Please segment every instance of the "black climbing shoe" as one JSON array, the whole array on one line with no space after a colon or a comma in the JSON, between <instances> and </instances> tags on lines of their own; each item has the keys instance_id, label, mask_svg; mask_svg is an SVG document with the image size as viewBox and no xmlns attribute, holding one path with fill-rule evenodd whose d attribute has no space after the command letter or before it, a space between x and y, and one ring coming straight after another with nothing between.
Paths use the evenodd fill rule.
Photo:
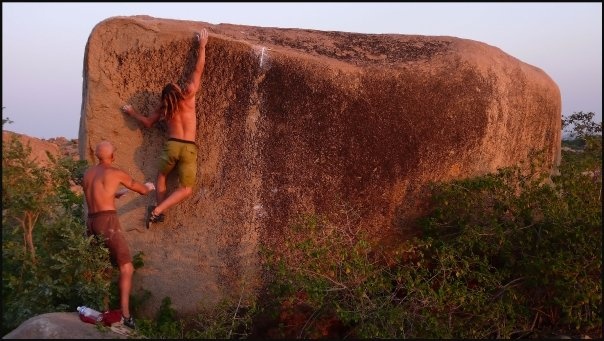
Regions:
<instances>
[{"instance_id":1,"label":"black climbing shoe","mask_svg":"<svg viewBox=\"0 0 604 341\"><path fill-rule=\"evenodd\" d=\"M136 328L135 322L133 317L131 316L127 318L122 315L122 321L121 319L122 324L129 328L134 329Z\"/></svg>"},{"instance_id":2,"label":"black climbing shoe","mask_svg":"<svg viewBox=\"0 0 604 341\"><path fill-rule=\"evenodd\" d=\"M156 206L148 206L147 208L146 223L146 228L149 229L151 223L156 223L163 222L166 216L162 213L158 215L153 214L153 210L154 210Z\"/></svg>"}]
</instances>

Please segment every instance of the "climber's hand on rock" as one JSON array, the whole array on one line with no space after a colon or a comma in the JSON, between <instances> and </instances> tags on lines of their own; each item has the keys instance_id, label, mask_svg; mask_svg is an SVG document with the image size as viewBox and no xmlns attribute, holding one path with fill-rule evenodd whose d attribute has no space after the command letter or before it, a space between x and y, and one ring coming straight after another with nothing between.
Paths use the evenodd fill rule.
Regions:
<instances>
[{"instance_id":1,"label":"climber's hand on rock","mask_svg":"<svg viewBox=\"0 0 604 341\"><path fill-rule=\"evenodd\" d=\"M132 106L128 104L125 105L121 107L121 111L127 114L130 114L131 112Z\"/></svg>"},{"instance_id":2,"label":"climber's hand on rock","mask_svg":"<svg viewBox=\"0 0 604 341\"><path fill-rule=\"evenodd\" d=\"M208 37L208 33L206 29L204 28L198 33L196 33L196 38L197 40L200 44L200 48L205 48L206 43L207 45Z\"/></svg>"}]
</instances>

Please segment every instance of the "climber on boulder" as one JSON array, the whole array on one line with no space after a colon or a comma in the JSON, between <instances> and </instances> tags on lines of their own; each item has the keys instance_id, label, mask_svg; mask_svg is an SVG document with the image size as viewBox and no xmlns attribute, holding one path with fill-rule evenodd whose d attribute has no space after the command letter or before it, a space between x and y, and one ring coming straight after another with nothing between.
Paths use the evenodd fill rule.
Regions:
<instances>
[{"instance_id":1,"label":"climber on boulder","mask_svg":"<svg viewBox=\"0 0 604 341\"><path fill-rule=\"evenodd\" d=\"M196 144L197 120L195 107L196 101L196 94L200 88L202 76L205 64L205 49L208 39L208 31L204 29L196 35L199 46L195 67L182 88L176 83L168 83L163 89L159 106L148 116L144 116L134 109L131 105L127 104L122 107L122 111L141 122L147 129L162 119L166 122L168 130L168 139L165 143L159 161L159 168L157 177L156 206L149 206L147 210L146 225L149 229L149 223L162 222L165 217L164 212L169 208L191 196L193 187L196 183L197 167L197 148ZM166 198L166 184L167 176L175 167L178 171L179 179L179 187Z\"/></svg>"}]
</instances>

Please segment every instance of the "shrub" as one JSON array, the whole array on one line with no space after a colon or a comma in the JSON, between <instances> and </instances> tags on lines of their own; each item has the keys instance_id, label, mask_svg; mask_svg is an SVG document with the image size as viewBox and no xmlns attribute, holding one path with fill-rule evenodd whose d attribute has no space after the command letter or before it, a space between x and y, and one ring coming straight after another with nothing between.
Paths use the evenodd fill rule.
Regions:
<instances>
[{"instance_id":1,"label":"shrub","mask_svg":"<svg viewBox=\"0 0 604 341\"><path fill-rule=\"evenodd\" d=\"M537 156L529 167L510 167L480 177L431 185L432 210L419 221L424 233L408 244L401 243L396 252L383 252L378 244L373 246L358 223L335 224L330 221L346 221L313 214L303 214L285 233L287 254L277 254L268 250L262 251L272 274L269 297L259 311L280 327L259 336L319 338L324 337L390 338L503 338L552 337L560 334L602 336L602 297L601 274L602 259L601 200L601 125L588 123L594 115L572 115L569 121L581 130L576 136L582 152L564 151L559 176L536 173L540 160ZM345 210L333 214L351 213Z\"/></svg>"}]
</instances>

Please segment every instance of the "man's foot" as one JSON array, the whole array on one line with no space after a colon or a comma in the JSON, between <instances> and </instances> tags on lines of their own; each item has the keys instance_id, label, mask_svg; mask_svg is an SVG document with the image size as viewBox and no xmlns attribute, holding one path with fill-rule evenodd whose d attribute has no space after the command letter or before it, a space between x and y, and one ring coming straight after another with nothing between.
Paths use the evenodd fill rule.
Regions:
<instances>
[{"instance_id":1,"label":"man's foot","mask_svg":"<svg viewBox=\"0 0 604 341\"><path fill-rule=\"evenodd\" d=\"M156 207L157 206L148 206L147 209L146 224L146 228L149 229L150 223L154 223L163 222L166 216L162 213L156 216L153 212Z\"/></svg>"},{"instance_id":2,"label":"man's foot","mask_svg":"<svg viewBox=\"0 0 604 341\"><path fill-rule=\"evenodd\" d=\"M122 324L129 328L134 329L136 328L135 322L133 317L131 316L127 318L122 315L122 321L121 319Z\"/></svg>"}]
</instances>

